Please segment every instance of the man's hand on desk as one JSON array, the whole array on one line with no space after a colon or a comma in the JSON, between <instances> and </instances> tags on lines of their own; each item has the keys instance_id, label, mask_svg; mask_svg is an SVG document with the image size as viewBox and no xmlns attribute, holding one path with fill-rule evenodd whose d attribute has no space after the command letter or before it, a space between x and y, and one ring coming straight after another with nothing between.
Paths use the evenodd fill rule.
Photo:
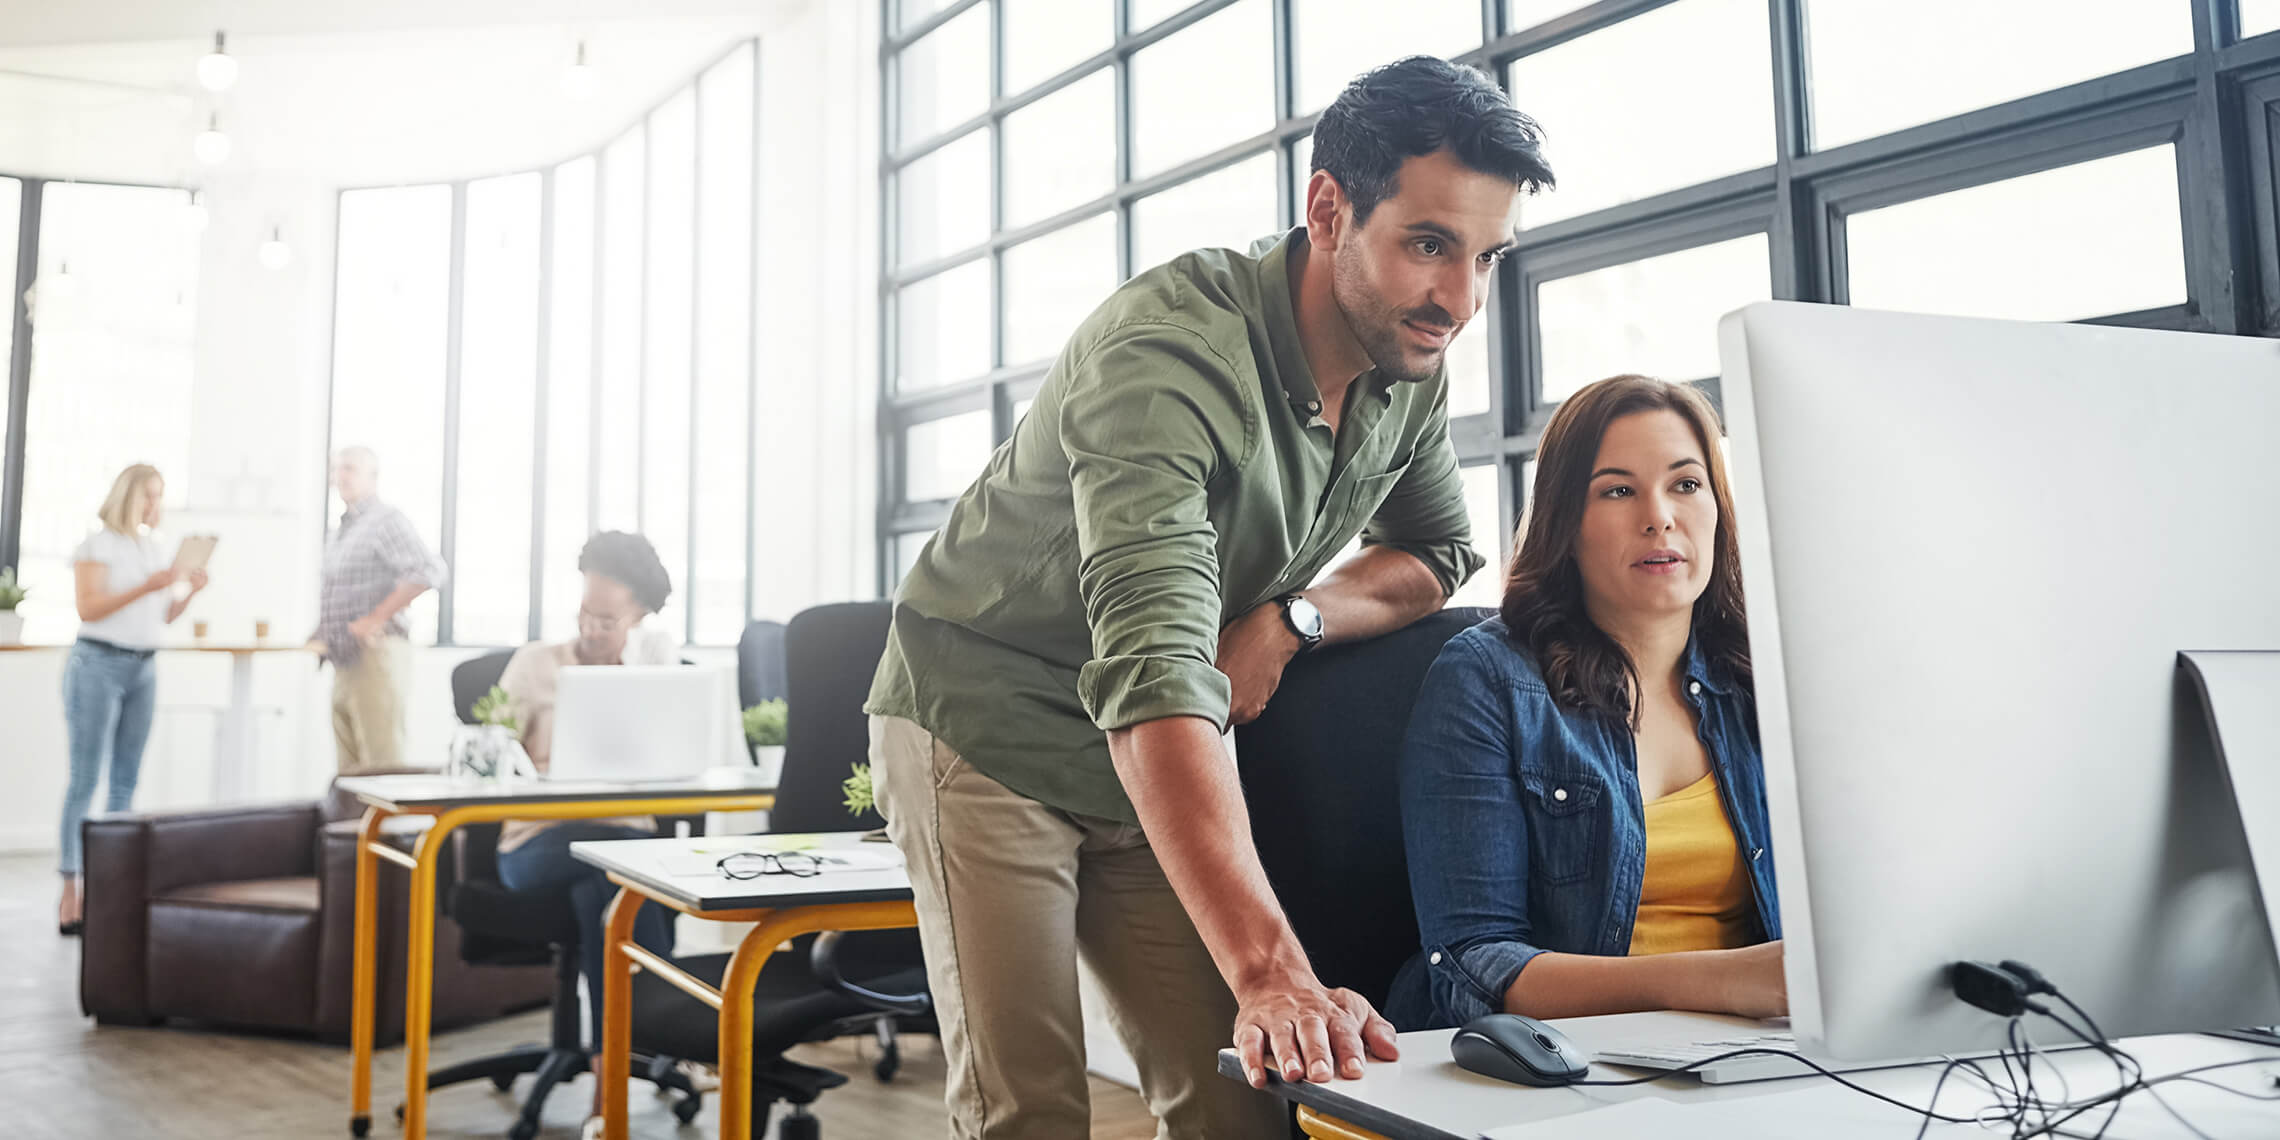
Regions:
<instances>
[{"instance_id":1,"label":"man's hand on desk","mask_svg":"<svg viewBox=\"0 0 2280 1140\"><path fill-rule=\"evenodd\" d=\"M1351 1080L1362 1076L1366 1059L1397 1060L1396 1030L1364 998L1348 989L1326 989L1304 969L1238 991L1239 1009L1233 1041L1248 1081L1255 1090L1265 1088L1265 1065L1272 1062L1285 1081L1329 1082L1335 1074Z\"/></svg>"}]
</instances>

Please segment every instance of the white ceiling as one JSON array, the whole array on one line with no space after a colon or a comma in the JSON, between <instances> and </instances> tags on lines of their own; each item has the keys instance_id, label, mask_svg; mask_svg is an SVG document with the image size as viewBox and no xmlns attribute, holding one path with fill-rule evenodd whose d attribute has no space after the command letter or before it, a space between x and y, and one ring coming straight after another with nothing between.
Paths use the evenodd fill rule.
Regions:
<instances>
[{"instance_id":1,"label":"white ceiling","mask_svg":"<svg viewBox=\"0 0 2280 1140\"><path fill-rule=\"evenodd\" d=\"M546 0L76 0L0 0L0 173L223 186L259 175L341 187L438 180L529 168L593 149L741 42L779 25L811 0ZM197 88L192 71L216 27L226 29L241 75L233 90L215 97ZM206 172L191 159L190 139L212 113L236 145L226 166ZM573 102L562 93L560 76L582 39L599 82L592 98Z\"/></svg>"}]
</instances>

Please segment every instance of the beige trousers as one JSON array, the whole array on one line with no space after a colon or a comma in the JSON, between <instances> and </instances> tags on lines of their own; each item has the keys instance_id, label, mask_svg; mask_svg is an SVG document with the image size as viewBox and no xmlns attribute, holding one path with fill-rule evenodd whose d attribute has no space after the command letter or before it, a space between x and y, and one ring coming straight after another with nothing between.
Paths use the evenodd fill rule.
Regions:
<instances>
[{"instance_id":1,"label":"beige trousers","mask_svg":"<svg viewBox=\"0 0 2280 1140\"><path fill-rule=\"evenodd\" d=\"M964 1140L1070 1140L1090 1134L1090 1110L1076 960L1080 953L1109 996L1113 1024L1138 1066L1145 1100L1159 1121L1159 1140L1284 1140L1288 1113L1274 1098L1216 1074L1216 1053L1231 1042L1236 1004L1138 826L1060 811L1019 795L973 768L923 728L901 718L873 717L869 745L877 800L892 839L909 864L927 967L948 1062L946 1089L952 1136Z\"/></svg>"},{"instance_id":2,"label":"beige trousers","mask_svg":"<svg viewBox=\"0 0 2280 1140\"><path fill-rule=\"evenodd\" d=\"M338 773L345 775L404 767L401 756L405 727L404 689L409 685L412 668L412 650L406 638L386 637L368 646L353 664L336 668L332 702Z\"/></svg>"}]
</instances>

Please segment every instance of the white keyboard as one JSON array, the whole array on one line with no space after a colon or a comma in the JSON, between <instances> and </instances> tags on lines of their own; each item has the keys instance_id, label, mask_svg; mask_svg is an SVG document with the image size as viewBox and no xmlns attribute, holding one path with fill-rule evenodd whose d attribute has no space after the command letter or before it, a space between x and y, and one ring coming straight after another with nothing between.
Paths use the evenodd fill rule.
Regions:
<instances>
[{"instance_id":1,"label":"white keyboard","mask_svg":"<svg viewBox=\"0 0 2280 1140\"><path fill-rule=\"evenodd\" d=\"M1677 1070L1738 1049L1762 1049L1794 1054L1797 1047L1793 1034L1786 1033L1744 1034L1718 1039L1669 1045L1600 1051L1595 1059L1605 1063L1660 1070ZM1814 1075L1818 1072L1798 1059L1762 1052L1719 1060L1690 1070L1706 1083L1720 1084ZM1835 1073L1908 1066L1942 1060L1938 1057L1859 1062L1819 1061L1823 1067Z\"/></svg>"}]
</instances>

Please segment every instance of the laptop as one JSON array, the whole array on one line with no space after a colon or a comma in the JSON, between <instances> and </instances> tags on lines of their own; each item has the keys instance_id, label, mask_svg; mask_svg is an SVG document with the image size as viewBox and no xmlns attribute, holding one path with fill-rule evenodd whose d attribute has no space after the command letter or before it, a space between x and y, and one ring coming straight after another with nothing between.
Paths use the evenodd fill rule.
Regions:
<instances>
[{"instance_id":1,"label":"laptop","mask_svg":"<svg viewBox=\"0 0 2280 1140\"><path fill-rule=\"evenodd\" d=\"M559 674L549 779L560 781L638 782L684 780L744 755L732 671L695 665L619 666L565 666Z\"/></svg>"}]
</instances>

